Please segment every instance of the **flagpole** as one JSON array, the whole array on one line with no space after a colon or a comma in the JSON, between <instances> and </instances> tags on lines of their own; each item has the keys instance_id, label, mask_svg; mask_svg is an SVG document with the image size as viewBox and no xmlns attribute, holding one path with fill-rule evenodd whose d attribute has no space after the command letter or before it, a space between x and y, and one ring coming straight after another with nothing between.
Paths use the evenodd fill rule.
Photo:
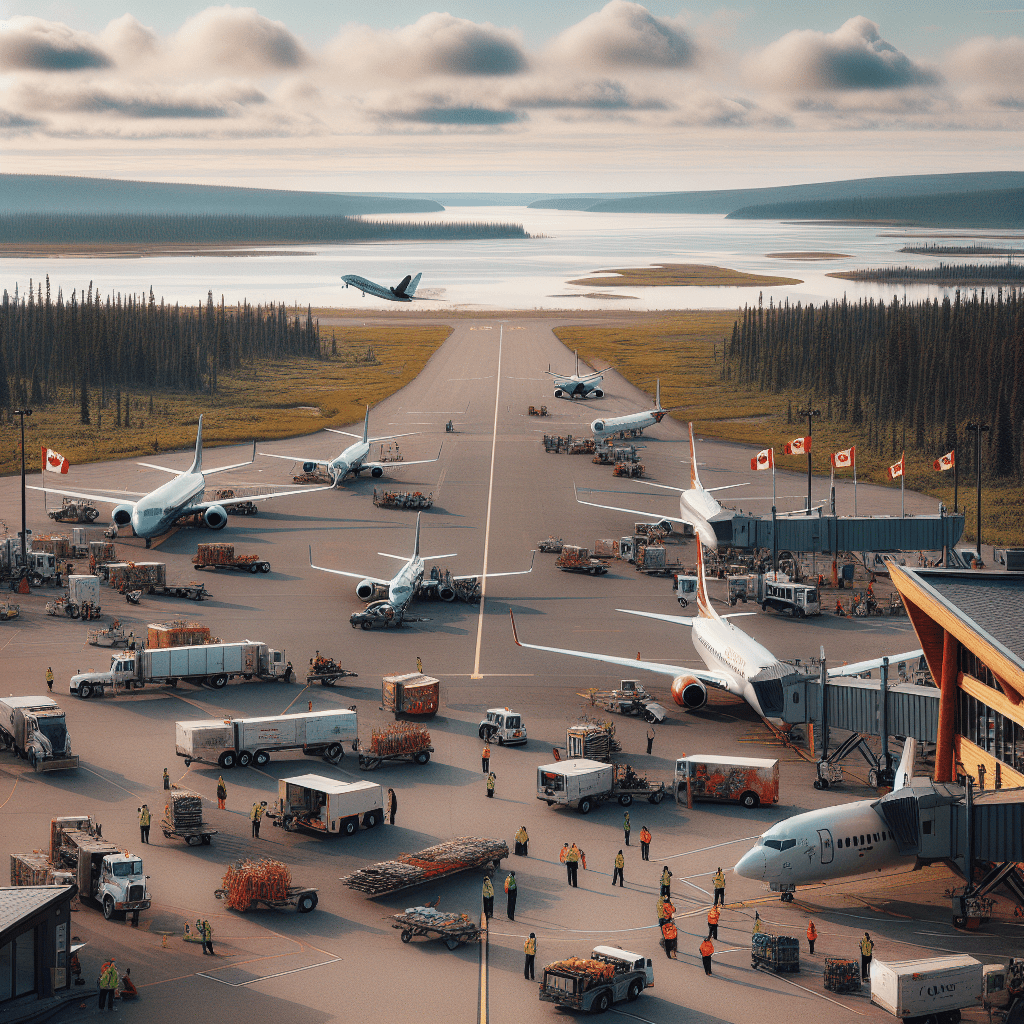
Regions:
<instances>
[{"instance_id":1,"label":"flagpole","mask_svg":"<svg viewBox=\"0 0 1024 1024\"><path fill-rule=\"evenodd\" d=\"M902 457L901 460L901 518L905 518L905 465Z\"/></svg>"},{"instance_id":2,"label":"flagpole","mask_svg":"<svg viewBox=\"0 0 1024 1024\"><path fill-rule=\"evenodd\" d=\"M958 495L958 464L955 455L955 446L953 450L954 476L954 505L953 509L954 515L957 513Z\"/></svg>"},{"instance_id":3,"label":"flagpole","mask_svg":"<svg viewBox=\"0 0 1024 1024\"><path fill-rule=\"evenodd\" d=\"M854 494L855 518L857 515L857 483L856 460L856 450L854 446L853 460L854 478Z\"/></svg>"},{"instance_id":4,"label":"flagpole","mask_svg":"<svg viewBox=\"0 0 1024 1024\"><path fill-rule=\"evenodd\" d=\"M773 450L771 458L772 463L773 489L772 524L773 525L772 538L773 542L772 561L772 566L776 583L778 579L777 550L777 514L776 483Z\"/></svg>"}]
</instances>

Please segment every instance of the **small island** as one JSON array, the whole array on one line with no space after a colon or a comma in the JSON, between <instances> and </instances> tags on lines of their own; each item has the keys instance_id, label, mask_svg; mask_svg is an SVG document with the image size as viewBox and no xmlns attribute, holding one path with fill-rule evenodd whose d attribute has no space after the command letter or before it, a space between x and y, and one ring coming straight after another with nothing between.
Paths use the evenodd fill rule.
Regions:
<instances>
[{"instance_id":1,"label":"small island","mask_svg":"<svg viewBox=\"0 0 1024 1024\"><path fill-rule=\"evenodd\" d=\"M1015 285L1024 283L1024 266L1008 262L999 264L940 264L936 267L922 268L908 266L865 269L827 273L827 277L856 281L877 282L892 284L930 284L942 287Z\"/></svg>"},{"instance_id":2,"label":"small island","mask_svg":"<svg viewBox=\"0 0 1024 1024\"><path fill-rule=\"evenodd\" d=\"M603 270L594 272L598 275L616 275L612 276L597 276L569 281L569 284L598 287L680 287L701 286L705 287L724 286L771 286L801 284L801 280L792 278L751 274L714 266L697 264L671 264L661 263L647 267Z\"/></svg>"}]
</instances>

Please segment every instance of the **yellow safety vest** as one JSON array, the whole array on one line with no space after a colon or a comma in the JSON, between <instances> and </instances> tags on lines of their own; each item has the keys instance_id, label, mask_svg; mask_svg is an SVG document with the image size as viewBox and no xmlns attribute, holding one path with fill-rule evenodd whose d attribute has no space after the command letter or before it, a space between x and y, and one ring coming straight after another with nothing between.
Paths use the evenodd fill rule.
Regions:
<instances>
[{"instance_id":1,"label":"yellow safety vest","mask_svg":"<svg viewBox=\"0 0 1024 1024\"><path fill-rule=\"evenodd\" d=\"M520 844L524 844L528 842L528 836L527 832L525 828L521 828L517 833L515 837L516 841L520 843Z\"/></svg>"},{"instance_id":2,"label":"yellow safety vest","mask_svg":"<svg viewBox=\"0 0 1024 1024\"><path fill-rule=\"evenodd\" d=\"M618 854L615 859L615 867L621 869L624 867L624 858L622 854Z\"/></svg>"},{"instance_id":3,"label":"yellow safety vest","mask_svg":"<svg viewBox=\"0 0 1024 1024\"><path fill-rule=\"evenodd\" d=\"M714 875L713 884L715 888L724 888L725 884L724 874L721 870Z\"/></svg>"},{"instance_id":4,"label":"yellow safety vest","mask_svg":"<svg viewBox=\"0 0 1024 1024\"><path fill-rule=\"evenodd\" d=\"M567 853L564 860L568 863L578 863L579 859L579 852L575 848L571 848Z\"/></svg>"},{"instance_id":5,"label":"yellow safety vest","mask_svg":"<svg viewBox=\"0 0 1024 1024\"><path fill-rule=\"evenodd\" d=\"M526 939L524 946L524 950L527 955L535 955L537 944L536 939Z\"/></svg>"},{"instance_id":6,"label":"yellow safety vest","mask_svg":"<svg viewBox=\"0 0 1024 1024\"><path fill-rule=\"evenodd\" d=\"M144 807L141 812L139 821L141 827L150 827L151 821L151 815L149 809Z\"/></svg>"},{"instance_id":7,"label":"yellow safety vest","mask_svg":"<svg viewBox=\"0 0 1024 1024\"><path fill-rule=\"evenodd\" d=\"M863 938L860 943L861 951L863 956L868 957L872 956L873 944L871 940L867 938Z\"/></svg>"},{"instance_id":8,"label":"yellow safety vest","mask_svg":"<svg viewBox=\"0 0 1024 1024\"><path fill-rule=\"evenodd\" d=\"M661 882L662 885L669 885L671 878L671 874L666 867L663 871Z\"/></svg>"},{"instance_id":9,"label":"yellow safety vest","mask_svg":"<svg viewBox=\"0 0 1024 1024\"><path fill-rule=\"evenodd\" d=\"M486 787L489 791L493 791L495 787L495 777L493 773L487 777Z\"/></svg>"},{"instance_id":10,"label":"yellow safety vest","mask_svg":"<svg viewBox=\"0 0 1024 1024\"><path fill-rule=\"evenodd\" d=\"M45 678L48 683L52 682L54 678L52 670L48 669Z\"/></svg>"},{"instance_id":11,"label":"yellow safety vest","mask_svg":"<svg viewBox=\"0 0 1024 1024\"><path fill-rule=\"evenodd\" d=\"M484 898L493 898L494 894L493 886L490 878L485 878L482 887L482 893Z\"/></svg>"},{"instance_id":12,"label":"yellow safety vest","mask_svg":"<svg viewBox=\"0 0 1024 1024\"><path fill-rule=\"evenodd\" d=\"M760 919L756 919L753 925L752 934L758 934L762 932L762 927Z\"/></svg>"}]
</instances>

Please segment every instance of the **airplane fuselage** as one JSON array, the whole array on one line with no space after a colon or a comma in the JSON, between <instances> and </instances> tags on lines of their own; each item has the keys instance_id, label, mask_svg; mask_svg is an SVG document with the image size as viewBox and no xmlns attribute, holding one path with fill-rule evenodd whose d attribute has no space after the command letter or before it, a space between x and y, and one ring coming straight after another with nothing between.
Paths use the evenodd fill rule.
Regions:
<instances>
[{"instance_id":1,"label":"airplane fuselage","mask_svg":"<svg viewBox=\"0 0 1024 1024\"><path fill-rule=\"evenodd\" d=\"M346 287L351 286L356 288L364 294L368 293L377 297L393 301L412 302L412 296L397 293L392 289L377 284L357 275L345 275L341 279L346 283Z\"/></svg>"},{"instance_id":2,"label":"airplane fuselage","mask_svg":"<svg viewBox=\"0 0 1024 1024\"><path fill-rule=\"evenodd\" d=\"M347 448L338 456L327 465L332 476L339 481L352 472L358 475L362 463L369 454L370 446L367 442L358 441Z\"/></svg>"},{"instance_id":3,"label":"airplane fuselage","mask_svg":"<svg viewBox=\"0 0 1024 1024\"><path fill-rule=\"evenodd\" d=\"M641 430L660 423L667 413L663 410L652 410L646 412L596 420L591 423L591 429L596 440L612 437L622 432Z\"/></svg>"},{"instance_id":4,"label":"airplane fuselage","mask_svg":"<svg viewBox=\"0 0 1024 1024\"><path fill-rule=\"evenodd\" d=\"M131 524L136 537L151 539L166 533L183 514L187 514L188 507L194 503L202 500L205 488L205 478L200 474L188 472L163 484L137 501L131 513Z\"/></svg>"},{"instance_id":5,"label":"airplane fuselage","mask_svg":"<svg viewBox=\"0 0 1024 1024\"><path fill-rule=\"evenodd\" d=\"M680 517L690 523L705 546L717 551L718 540L710 520L723 509L714 497L704 490L691 488L682 492L680 498Z\"/></svg>"},{"instance_id":6,"label":"airplane fuselage","mask_svg":"<svg viewBox=\"0 0 1024 1024\"><path fill-rule=\"evenodd\" d=\"M574 377L556 378L553 383L554 397L566 397L572 399L585 399L593 394L595 398L603 397L604 392L600 387L603 378L580 380Z\"/></svg>"},{"instance_id":7,"label":"airplane fuselage","mask_svg":"<svg viewBox=\"0 0 1024 1024\"><path fill-rule=\"evenodd\" d=\"M424 577L424 563L422 558L416 556L404 565L390 582L388 590L388 600L396 610L404 609L415 596Z\"/></svg>"}]
</instances>

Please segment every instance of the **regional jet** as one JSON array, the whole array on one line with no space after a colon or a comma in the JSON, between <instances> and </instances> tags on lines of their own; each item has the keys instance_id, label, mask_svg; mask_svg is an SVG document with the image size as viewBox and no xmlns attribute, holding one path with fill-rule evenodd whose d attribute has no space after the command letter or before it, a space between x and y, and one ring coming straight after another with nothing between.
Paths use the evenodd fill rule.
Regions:
<instances>
[{"instance_id":1,"label":"regional jet","mask_svg":"<svg viewBox=\"0 0 1024 1024\"><path fill-rule=\"evenodd\" d=\"M659 424L668 412L660 406L660 379L656 387L656 406L653 410L616 417L595 420L590 424L596 442L602 442L617 436L623 438L640 434L647 427Z\"/></svg>"},{"instance_id":2,"label":"regional jet","mask_svg":"<svg viewBox=\"0 0 1024 1024\"><path fill-rule=\"evenodd\" d=\"M377 297L393 301L411 302L422 275L418 273L413 279L408 274L398 285L389 288L375 283L357 275L345 275L341 278L345 283L346 289L350 286L357 288L364 295L368 293Z\"/></svg>"},{"instance_id":3,"label":"regional jet","mask_svg":"<svg viewBox=\"0 0 1024 1024\"><path fill-rule=\"evenodd\" d=\"M110 516L115 530L131 525L136 536L146 538L146 546L150 548L152 539L165 533L182 517L201 513L207 528L220 531L227 523L226 506L301 494L330 488L320 487L222 499L212 502L202 500L205 487L205 477L250 465L255 460L256 446L254 441L252 458L242 463L205 470L202 466L202 416L200 416L193 464L188 470L182 471L145 462L136 463L142 466L173 474L174 478L151 492L139 495L136 502L124 502L122 498L53 488L35 487L31 489L115 506Z\"/></svg>"},{"instance_id":4,"label":"regional jet","mask_svg":"<svg viewBox=\"0 0 1024 1024\"><path fill-rule=\"evenodd\" d=\"M604 390L598 386L603 382L603 375L610 367L603 371L595 371L589 374L580 375L578 352L575 352L576 364L576 372L571 375L558 374L550 370L550 364L546 374L554 378L554 397L558 398L565 397L572 399L600 398L604 396Z\"/></svg>"},{"instance_id":5,"label":"regional jet","mask_svg":"<svg viewBox=\"0 0 1024 1024\"><path fill-rule=\"evenodd\" d=\"M875 808L877 797L802 813L781 821L765 832L735 866L734 871L740 876L768 883L772 891L781 892L783 901L790 902L796 885L814 883L914 864L917 855L900 853L897 842L887 822ZM916 751L916 740L908 737L896 774L894 793L911 785Z\"/></svg>"},{"instance_id":6,"label":"regional jet","mask_svg":"<svg viewBox=\"0 0 1024 1024\"><path fill-rule=\"evenodd\" d=\"M369 604L365 613L356 613L351 620L353 627L361 623L366 630L372 628L374 617L400 626L410 602L417 596L436 596L442 600L453 601L456 595L451 583L494 577L532 573L535 550L528 570L500 573L485 573L424 580L424 558L436 559L456 557L456 553L428 556L420 555L420 534L422 513L418 512L412 553L410 557L378 552L383 557L398 559L404 563L395 576L389 579L317 566L313 563L311 545L309 550L310 564L313 569L360 580L355 589L357 597Z\"/></svg>"},{"instance_id":7,"label":"regional jet","mask_svg":"<svg viewBox=\"0 0 1024 1024\"><path fill-rule=\"evenodd\" d=\"M371 444L401 437L414 436L416 432L370 438L368 432L369 406L367 406L364 421L364 429L361 439L357 434L325 427L330 432L356 438L356 443L349 446L336 457L330 460L315 458L301 459L297 457L267 453L260 453L261 455L295 462L302 461L303 472L312 473L321 465L332 478L332 487L337 487L349 474L358 479L362 471L368 470L373 478L380 478L386 469L402 468L413 465L433 463L439 460L441 451L436 459L428 460L404 461L396 463L370 462L365 461L369 453Z\"/></svg>"}]
</instances>

